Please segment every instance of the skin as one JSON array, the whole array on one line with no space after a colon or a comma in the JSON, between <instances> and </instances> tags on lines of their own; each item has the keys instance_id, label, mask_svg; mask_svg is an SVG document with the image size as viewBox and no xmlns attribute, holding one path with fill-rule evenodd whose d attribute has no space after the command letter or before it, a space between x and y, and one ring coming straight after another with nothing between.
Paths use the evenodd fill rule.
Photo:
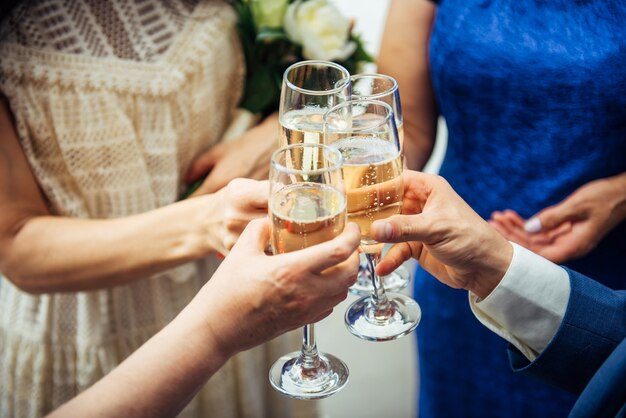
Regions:
<instances>
[{"instance_id":1,"label":"skin","mask_svg":"<svg viewBox=\"0 0 626 418\"><path fill-rule=\"evenodd\" d=\"M0 99L0 270L14 285L29 293L70 292L108 288L135 280L205 256L215 251L227 253L249 221L267 214L268 183L251 180L236 179L218 192L189 199L137 215L113 219L100 219L88 220L51 215L20 145L6 101Z\"/></svg>"},{"instance_id":2,"label":"skin","mask_svg":"<svg viewBox=\"0 0 626 418\"><path fill-rule=\"evenodd\" d=\"M535 233L527 232L524 228L526 220L513 211L494 212L489 222L505 237L556 263L561 263L584 256L594 249L603 237L626 218L626 172L619 175L590 182L582 186L560 203L542 210L533 216L541 220L542 230Z\"/></svg>"},{"instance_id":3,"label":"skin","mask_svg":"<svg viewBox=\"0 0 626 418\"><path fill-rule=\"evenodd\" d=\"M202 386L231 356L305 324L316 322L329 315L336 304L346 298L348 287L354 283L358 268L358 256L356 252L360 239L359 227L349 223L343 233L334 239L300 251L272 256L266 255L264 251L269 238L269 222L265 219L257 219L250 223L233 249L210 280L190 303L173 321L109 374L85 391L49 415L51 417L118 417L122 416L145 417L168 417L177 415Z\"/></svg>"},{"instance_id":4,"label":"skin","mask_svg":"<svg viewBox=\"0 0 626 418\"><path fill-rule=\"evenodd\" d=\"M223 143L218 143L206 152L196 158L185 177L185 180L189 185L208 173L207 177L201 186L194 192L192 196L216 192L226 185L232 180L240 177L261 180L268 178L271 155L276 148L278 137L278 115L275 113L256 126L248 130L238 139Z\"/></svg>"},{"instance_id":5,"label":"skin","mask_svg":"<svg viewBox=\"0 0 626 418\"><path fill-rule=\"evenodd\" d=\"M377 267L377 273L381 275L389 274L409 258L414 257L421 266L443 283L454 288L464 289L472 292L481 298L486 298L498 284L506 272L511 262L513 251L511 244L467 205L442 177L406 170L403 174L404 187L403 214L372 223L372 231L376 240L382 242L395 243Z\"/></svg>"},{"instance_id":6,"label":"skin","mask_svg":"<svg viewBox=\"0 0 626 418\"><path fill-rule=\"evenodd\" d=\"M438 114L429 71L428 44L433 25L436 7L430 1L400 0L392 0L385 25L378 62L378 72L395 77L401 92L401 101L404 117L404 129L405 133L404 150L408 168L413 169L422 169L432 152L435 140Z\"/></svg>"},{"instance_id":7,"label":"skin","mask_svg":"<svg viewBox=\"0 0 626 418\"><path fill-rule=\"evenodd\" d=\"M408 168L421 170L431 154L435 138L438 110L436 106L428 64L428 48L437 6L428 1L402 0L392 0L387 18L378 65L380 72L392 76L397 80L402 93L401 97L405 123L405 153ZM623 174L591 182L576 191L560 204L547 208L535 215L547 223L541 234L532 235L524 231L523 224L525 220L510 209L492 214L490 221L506 238L527 248L558 264L585 255L594 248L601 239L624 218L623 208L626 191Z\"/></svg>"}]
</instances>

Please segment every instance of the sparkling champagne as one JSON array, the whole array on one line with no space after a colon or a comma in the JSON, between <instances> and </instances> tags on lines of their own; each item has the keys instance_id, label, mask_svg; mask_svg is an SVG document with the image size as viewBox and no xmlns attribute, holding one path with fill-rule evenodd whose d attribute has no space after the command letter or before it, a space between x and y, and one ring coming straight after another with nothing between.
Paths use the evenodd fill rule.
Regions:
<instances>
[{"instance_id":1,"label":"sparkling champagne","mask_svg":"<svg viewBox=\"0 0 626 418\"><path fill-rule=\"evenodd\" d=\"M402 167L400 154L395 145L385 140L369 137L351 137L333 143L332 146L340 150L344 159L343 167L344 181L346 187L348 220L357 223L361 229L362 238L361 245L364 251L370 253L382 250L382 244L378 244L371 235L371 224L376 220L386 218L400 213L403 196L403 186L401 177Z\"/></svg>"},{"instance_id":2,"label":"sparkling champagne","mask_svg":"<svg viewBox=\"0 0 626 418\"><path fill-rule=\"evenodd\" d=\"M314 108L307 108L300 110L295 110L287 112L280 118L280 126L279 147L283 147L289 145L301 143L314 143L319 144L323 143L323 116L326 109Z\"/></svg>"},{"instance_id":3,"label":"sparkling champagne","mask_svg":"<svg viewBox=\"0 0 626 418\"><path fill-rule=\"evenodd\" d=\"M313 183L299 183L288 186L273 194L270 203L270 210L272 222L272 246L276 254L289 252L298 250L333 239L343 231L345 224L346 198L341 192L330 186Z\"/></svg>"}]
</instances>

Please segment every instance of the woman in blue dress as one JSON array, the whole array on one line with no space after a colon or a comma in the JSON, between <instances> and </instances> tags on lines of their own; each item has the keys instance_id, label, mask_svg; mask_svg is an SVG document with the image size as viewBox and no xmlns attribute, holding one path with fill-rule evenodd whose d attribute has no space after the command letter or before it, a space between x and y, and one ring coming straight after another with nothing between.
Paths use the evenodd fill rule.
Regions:
<instances>
[{"instance_id":1,"label":"woman in blue dress","mask_svg":"<svg viewBox=\"0 0 626 418\"><path fill-rule=\"evenodd\" d=\"M614 0L441 0L436 4L421 0L398 0L391 3L380 59L380 71L398 78L405 115L405 152L410 168L421 168L432 150L438 114L446 118L449 134L447 151L440 173L485 220L495 212L493 223L508 238L597 279L612 288L624 288L626 273L626 223L619 207L625 205L626 145L626 2ZM522 417L567 416L575 396L511 372L502 341L476 321L469 308L467 296L445 287L418 268L415 283L415 297L425 313L417 333L420 365L419 417ZM540 234L531 235L523 229L524 221L551 206L556 208Z\"/></svg>"}]
</instances>

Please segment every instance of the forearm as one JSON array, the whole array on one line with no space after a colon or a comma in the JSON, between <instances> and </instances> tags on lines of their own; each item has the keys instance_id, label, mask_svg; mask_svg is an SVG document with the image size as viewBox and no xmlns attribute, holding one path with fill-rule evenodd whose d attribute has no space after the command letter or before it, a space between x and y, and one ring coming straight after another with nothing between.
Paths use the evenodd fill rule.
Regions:
<instances>
[{"instance_id":1,"label":"forearm","mask_svg":"<svg viewBox=\"0 0 626 418\"><path fill-rule=\"evenodd\" d=\"M614 189L616 198L616 205L615 210L616 214L617 222L618 223L626 219L626 172L625 172L607 179L611 184Z\"/></svg>"},{"instance_id":2,"label":"forearm","mask_svg":"<svg viewBox=\"0 0 626 418\"><path fill-rule=\"evenodd\" d=\"M378 64L380 72L392 76L397 80L401 93L405 132L404 151L409 169L422 169L432 152L436 133L437 111L429 72L428 45L434 19L435 8L429 1L401 0L392 0L384 31Z\"/></svg>"},{"instance_id":3,"label":"forearm","mask_svg":"<svg viewBox=\"0 0 626 418\"><path fill-rule=\"evenodd\" d=\"M114 370L87 390L52 413L50 417L82 417L86 416L103 417L172 417L177 415L208 379L213 374L223 365L232 353L224 353L213 337L207 324L207 320L228 320L228 316L219 318L211 317L205 306L196 298L178 317L146 343Z\"/></svg>"},{"instance_id":4,"label":"forearm","mask_svg":"<svg viewBox=\"0 0 626 418\"><path fill-rule=\"evenodd\" d=\"M209 195L183 201L146 213L122 218L103 220L88 220L49 216L36 216L27 220L6 246L2 259L2 272L17 285L27 291L36 293L90 290L111 287L170 268L206 255L211 251L210 237L213 197Z\"/></svg>"}]
</instances>

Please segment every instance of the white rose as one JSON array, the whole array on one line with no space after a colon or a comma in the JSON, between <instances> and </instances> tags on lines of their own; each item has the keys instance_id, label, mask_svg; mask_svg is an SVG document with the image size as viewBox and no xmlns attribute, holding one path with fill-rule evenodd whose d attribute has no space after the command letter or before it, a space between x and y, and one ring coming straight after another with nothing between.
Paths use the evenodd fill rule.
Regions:
<instances>
[{"instance_id":1,"label":"white rose","mask_svg":"<svg viewBox=\"0 0 626 418\"><path fill-rule=\"evenodd\" d=\"M249 6L251 10L256 27L261 27L276 28L280 28L288 5L288 0L246 0L246 2Z\"/></svg>"},{"instance_id":2,"label":"white rose","mask_svg":"<svg viewBox=\"0 0 626 418\"><path fill-rule=\"evenodd\" d=\"M326 0L311 0L305 1L299 0L288 6L284 21L284 28L289 38L303 47L303 56L308 59L327 60L344 60L355 52L357 45L349 40L350 30L350 21L340 13L338 9Z\"/></svg>"}]
</instances>

